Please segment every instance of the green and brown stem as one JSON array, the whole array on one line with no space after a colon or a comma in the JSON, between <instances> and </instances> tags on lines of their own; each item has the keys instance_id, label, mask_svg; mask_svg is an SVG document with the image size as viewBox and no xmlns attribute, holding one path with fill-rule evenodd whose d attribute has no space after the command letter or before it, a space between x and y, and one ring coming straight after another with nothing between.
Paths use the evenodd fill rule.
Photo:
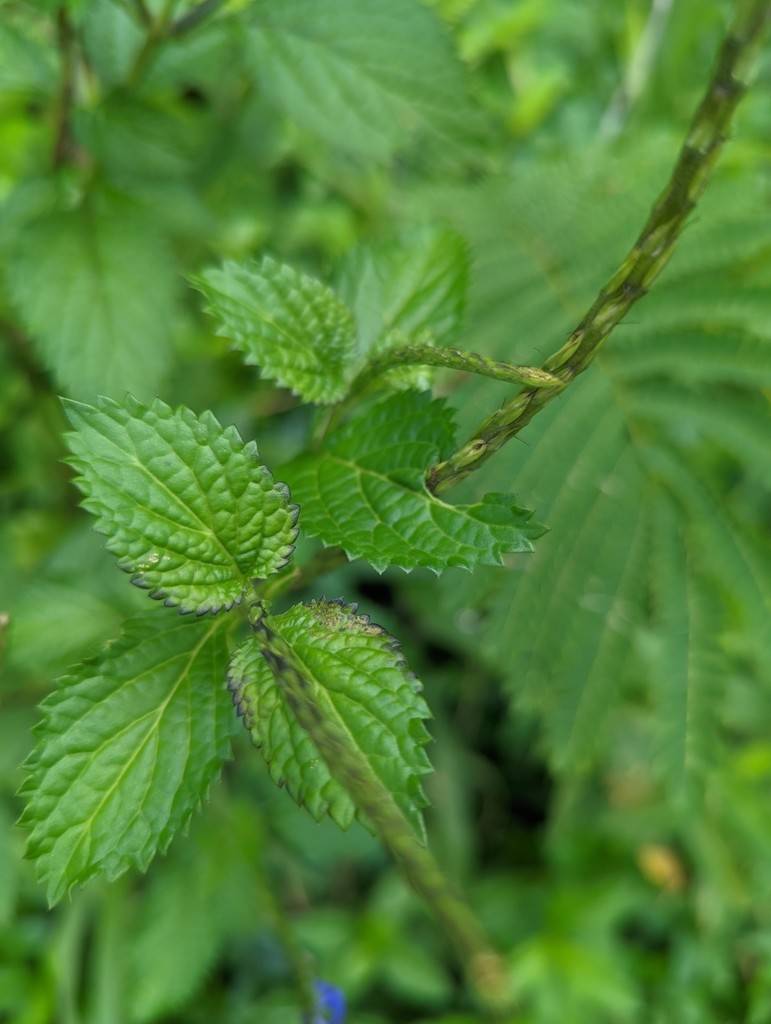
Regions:
<instances>
[{"instance_id":1,"label":"green and brown stem","mask_svg":"<svg viewBox=\"0 0 771 1024\"><path fill-rule=\"evenodd\" d=\"M52 153L52 164L55 169L61 168L69 159L72 147L71 126L72 108L75 92L76 35L66 6L58 10L56 26L58 47L61 61L61 80L54 113L54 139Z\"/></svg>"},{"instance_id":2,"label":"green and brown stem","mask_svg":"<svg viewBox=\"0 0 771 1024\"><path fill-rule=\"evenodd\" d=\"M446 877L428 849L423 846L391 795L343 730L326 716L315 697L312 686L291 647L272 629L263 604L259 602L252 607L250 619L262 653L296 719L311 738L333 777L345 788L392 854L403 874L442 925L455 948L469 980L480 1002L493 1018L502 1020L512 1007L505 964L489 943L482 927L465 901Z\"/></svg>"},{"instance_id":3,"label":"green and brown stem","mask_svg":"<svg viewBox=\"0 0 771 1024\"><path fill-rule=\"evenodd\" d=\"M188 32L193 29L200 23L222 6L224 0L202 0L199 4L172 24L169 30L169 35L173 37L178 37Z\"/></svg>"},{"instance_id":4,"label":"green and brown stem","mask_svg":"<svg viewBox=\"0 0 771 1024\"><path fill-rule=\"evenodd\" d=\"M741 0L734 20L718 56L717 66L693 120L671 175L630 253L604 287L563 346L543 364L543 371L559 379L560 387L538 388L528 387L485 420L471 438L445 461L432 466L427 475L427 487L435 494L451 488L477 469L517 433L554 397L562 392L592 361L605 339L649 289L670 259L678 238L704 190L722 146L728 136L732 117L744 92L747 74L761 43L764 29L771 16L771 4L766 0Z\"/></svg>"},{"instance_id":5,"label":"green and brown stem","mask_svg":"<svg viewBox=\"0 0 771 1024\"><path fill-rule=\"evenodd\" d=\"M489 377L494 379L535 389L562 387L562 380L540 368L513 364L494 360L475 353L466 352L452 348L441 348L426 344L413 344L388 351L370 362L355 379L351 387L351 393L359 394L386 372L397 367L416 365L441 367Z\"/></svg>"},{"instance_id":6,"label":"green and brown stem","mask_svg":"<svg viewBox=\"0 0 771 1024\"><path fill-rule=\"evenodd\" d=\"M192 30L222 6L223 0L203 0L196 6L174 21L174 10L178 0L166 0L158 14L153 17L145 3L138 3L137 7L142 23L147 27L147 35L134 60L127 79L128 85L137 85L152 63L161 47L172 39L177 39Z\"/></svg>"}]
</instances>

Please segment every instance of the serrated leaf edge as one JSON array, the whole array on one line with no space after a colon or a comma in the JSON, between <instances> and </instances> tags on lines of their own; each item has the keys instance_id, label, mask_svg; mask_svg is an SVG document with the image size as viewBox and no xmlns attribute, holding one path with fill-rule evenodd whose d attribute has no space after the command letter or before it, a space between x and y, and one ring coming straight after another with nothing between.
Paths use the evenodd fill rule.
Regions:
<instances>
[{"instance_id":1,"label":"serrated leaf edge","mask_svg":"<svg viewBox=\"0 0 771 1024\"><path fill-rule=\"evenodd\" d=\"M298 523L301 510L299 505L291 502L291 492L287 483L275 479L272 473L259 459L258 447L254 440L244 441L234 424L223 426L209 409L197 414L183 405L171 407L158 398L147 406L132 395L127 393L124 405L106 396L98 396L96 406L64 397L60 398L67 418L73 423L69 410L78 407L99 412L114 408L127 413L129 417L149 411L157 414L160 409L170 410L175 417L187 410L199 421L218 429L227 441L239 445L248 457L271 478L273 487L285 496L295 541L299 532ZM130 582L141 589L145 589L152 600L163 600L165 607L177 607L181 615L194 614L201 616L228 611L242 602L251 584L258 584L265 577L245 577L239 572L237 576L243 580L242 593L231 601L203 607L187 606L185 602L174 598L161 585L152 590L152 585L146 583L143 574L118 557L117 564L122 571L130 575ZM93 528L107 538L105 548L117 556L118 550L101 522L102 512L93 507L90 494L83 485L88 485L88 478L82 474L87 463L81 456L70 455L60 460L77 471L73 481L84 496L78 505L95 517ZM289 564L297 545L293 542L283 547L283 559L269 575L279 572ZM64 440L78 436L77 429L63 433ZM230 553L222 547L228 559L232 560ZM206 524L201 525L207 530Z\"/></svg>"}]
</instances>

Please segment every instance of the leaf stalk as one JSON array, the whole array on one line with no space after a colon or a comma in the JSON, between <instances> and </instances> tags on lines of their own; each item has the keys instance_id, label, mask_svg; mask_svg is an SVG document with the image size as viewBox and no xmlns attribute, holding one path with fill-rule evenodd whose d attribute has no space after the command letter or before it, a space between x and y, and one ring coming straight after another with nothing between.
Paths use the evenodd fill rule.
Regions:
<instances>
[{"instance_id":1,"label":"leaf stalk","mask_svg":"<svg viewBox=\"0 0 771 1024\"><path fill-rule=\"evenodd\" d=\"M427 344L416 344L393 349L372 360L359 374L351 386L351 394L361 393L379 377L393 368L410 365L436 366L489 377L498 380L537 389L544 388L564 388L563 381L541 368L513 364L494 360L472 352L466 352L453 348L437 347Z\"/></svg>"},{"instance_id":2,"label":"leaf stalk","mask_svg":"<svg viewBox=\"0 0 771 1024\"><path fill-rule=\"evenodd\" d=\"M175 20L173 16L177 0L167 0L158 16L149 20L143 15L143 22L147 25L148 31L144 41L137 54L128 76L128 85L136 85L142 77L154 59L158 50L169 40L179 38L195 28L222 5L223 0L204 0L187 13ZM143 3L137 5L147 13L147 7Z\"/></svg>"}]
</instances>

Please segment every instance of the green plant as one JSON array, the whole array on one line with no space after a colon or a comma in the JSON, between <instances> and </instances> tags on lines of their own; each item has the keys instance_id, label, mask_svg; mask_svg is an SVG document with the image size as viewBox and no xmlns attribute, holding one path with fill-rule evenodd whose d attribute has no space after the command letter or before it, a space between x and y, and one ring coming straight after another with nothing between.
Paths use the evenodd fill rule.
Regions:
<instances>
[{"instance_id":1,"label":"green plant","mask_svg":"<svg viewBox=\"0 0 771 1024\"><path fill-rule=\"evenodd\" d=\"M255 444L211 414L138 399L84 401L93 390L152 392L170 359L163 322L172 302L173 208L163 230L138 212L155 190L196 213L196 192L171 189L162 146L128 198L114 187L124 168L116 154L146 97L121 87L180 80L172 42L193 34L218 4L203 4L175 17L173 6L94 9L83 23L84 73L100 62L99 81L122 83L107 94L108 118L84 106L82 127L71 122L77 33L64 7L57 18L63 73L51 156L58 172L83 151L98 157L75 183L65 174L19 186L5 207L10 292L47 365L76 400L66 400L69 453L86 506L131 581L173 609L136 612L102 651L62 678L48 699L24 790L29 846L52 903L97 873L115 881L131 866L144 870L190 818L230 755L234 702L274 779L314 816L348 827L356 815L389 847L400 870L439 918L484 1011L513 1020L510 978L538 1021L594 1011L632 1019L628 979L605 955L607 924L580 922L592 937L584 960L565 936L522 939L510 965L423 843L428 707L392 636L349 603L308 591L357 558L378 570L478 570L437 593L423 577L409 591L414 616L442 633L430 602L485 612L468 630L478 661L499 674L522 710L540 714L551 770L565 781L560 812L566 834L576 829L598 729L614 711L610 693L626 659L634 660L649 714L657 770L674 808L695 806L715 762L721 691L732 653L716 640L725 631L750 670L763 659L768 634L756 530L725 511L703 439L718 438L732 471L762 467L767 408L758 388L770 373L767 339L754 302L767 284L766 242L746 198L724 183L729 200L708 218L700 241L647 300L644 327L599 358L598 372L572 383L661 271L698 199L726 134L769 9L766 3L743 3L668 184L636 242L563 345L539 367L453 349L467 302L469 237L481 249L510 214L509 195L473 195L462 181L430 199L456 212L454 229L414 228L395 242L362 242L347 256L333 286L275 259L233 259L190 276L222 334L265 379L295 394L291 428L262 465ZM458 82L442 36L423 8L403 0L396 7L415 27L413 40L377 5L333 1L316 9L299 0L286 5L255 4L237 37L257 59L262 88L323 138L383 155L401 147L416 122L435 160L474 164L473 114L447 100ZM527 246L498 263L542 339L566 334L562 324L596 268L554 266L549 236L541 279L535 282ZM520 387L459 447L449 402L429 397L433 365ZM518 477L518 493L548 521L556 541L543 547L543 528L500 485L487 460L569 386L568 401L543 411ZM285 933L303 1012L314 1014L312 973ZM108 60L102 18L114 19L124 51ZM257 390L258 414L282 411L283 391ZM186 995L181 991L134 1008L146 1020ZM742 296L712 320L716 292L732 293L740 282ZM404 80L412 45L424 47L420 74ZM547 313L552 279L562 276L563 308ZM439 495L458 484L467 489L463 503L451 504ZM735 229L738 241L727 281L725 241ZM297 68L313 70L316 88L309 98ZM511 636L519 630L529 638L511 662ZM260 896L282 929L281 910L264 891ZM580 986L583 972L599 981L596 997ZM319 97L339 93L339 119ZM472 384L457 416L477 408ZM96 311L83 332L81 303ZM720 592L729 559L733 589ZM483 286L498 288L494 261ZM553 237L563 227L551 210Z\"/></svg>"}]
</instances>

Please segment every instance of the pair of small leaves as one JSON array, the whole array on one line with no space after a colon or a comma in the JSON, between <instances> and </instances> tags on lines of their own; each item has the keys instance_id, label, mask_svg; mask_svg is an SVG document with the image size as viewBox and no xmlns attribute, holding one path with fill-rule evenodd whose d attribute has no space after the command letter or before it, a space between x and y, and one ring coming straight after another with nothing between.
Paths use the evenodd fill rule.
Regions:
<instances>
[{"instance_id":1,"label":"pair of small leaves","mask_svg":"<svg viewBox=\"0 0 771 1024\"><path fill-rule=\"evenodd\" d=\"M444 343L457 331L465 299L469 259L464 241L452 231L415 232L398 247L362 247L351 256L340 280L341 297L322 283L266 256L261 262L227 263L221 268L209 269L192 280L206 298L208 311L218 320L218 331L244 353L246 363L259 366L263 375L292 390L305 401L321 404L337 403L347 395L351 383L368 358L417 342ZM392 388L427 388L431 381L425 367L402 368L387 375Z\"/></svg>"},{"instance_id":2,"label":"pair of small leaves","mask_svg":"<svg viewBox=\"0 0 771 1024\"><path fill-rule=\"evenodd\" d=\"M209 612L238 603L252 581L278 571L289 560L297 533L297 507L290 504L288 491L258 462L255 444L244 444L234 428L222 428L210 412L198 417L185 407L173 410L158 400L149 408L131 400L124 407L103 399L97 408L69 402L65 406L76 431L68 436L78 483L86 496L83 505L97 516L97 529L109 536L108 545L136 584L184 611ZM506 495L490 494L474 505L451 505L433 496L423 484L427 469L454 446L452 414L443 402L403 392L358 415L331 437L325 452L299 457L284 471L303 510L303 526L327 545L341 545L351 558L362 557L380 571L393 564L405 569L500 564L503 553L531 551L531 540L544 531Z\"/></svg>"},{"instance_id":3,"label":"pair of small leaves","mask_svg":"<svg viewBox=\"0 0 771 1024\"><path fill-rule=\"evenodd\" d=\"M38 874L46 883L51 904L99 871L112 880L131 866L145 869L156 852L164 850L201 801L229 753L233 715L223 681L227 628L225 619L169 618L149 613L128 622L120 638L64 680L44 704L44 719L38 730L40 743L26 766L31 773L21 793L28 799L22 822L32 828L27 853L37 859ZM294 608L270 621L276 630L291 645L313 697L331 723L346 730L348 741L392 796L419 836L423 834L421 810L426 804L419 778L431 769L423 748L429 737L421 721L430 714L391 637L352 608L321 602ZM261 746L273 777L319 820L327 812L345 829L356 812L343 783L299 724L253 635L233 653L227 679L254 741Z\"/></svg>"},{"instance_id":4,"label":"pair of small leaves","mask_svg":"<svg viewBox=\"0 0 771 1024\"><path fill-rule=\"evenodd\" d=\"M467 252L460 237L446 230L415 234L409 247L386 249L362 248L350 258L341 278L341 291L354 313L328 287L266 257L261 264L235 265L207 271L196 280L224 334L246 353L247 362L259 364L263 372L311 402L338 402L346 396L351 381L367 358L419 340L447 341L459 325L466 288ZM302 456L284 470L303 512L303 528L329 545L341 545L351 558L363 557L380 572L392 564L407 569L426 567L438 572L452 565L470 569L476 564L500 564L503 553L531 551L530 540L544 531L506 495L490 494L479 504L453 507L429 494L423 480L430 466L454 448L454 428L450 412L441 402L429 403L416 394L399 394L354 418L330 438L322 454ZM389 370L386 383L394 389L425 387L431 382L423 366Z\"/></svg>"}]
</instances>

